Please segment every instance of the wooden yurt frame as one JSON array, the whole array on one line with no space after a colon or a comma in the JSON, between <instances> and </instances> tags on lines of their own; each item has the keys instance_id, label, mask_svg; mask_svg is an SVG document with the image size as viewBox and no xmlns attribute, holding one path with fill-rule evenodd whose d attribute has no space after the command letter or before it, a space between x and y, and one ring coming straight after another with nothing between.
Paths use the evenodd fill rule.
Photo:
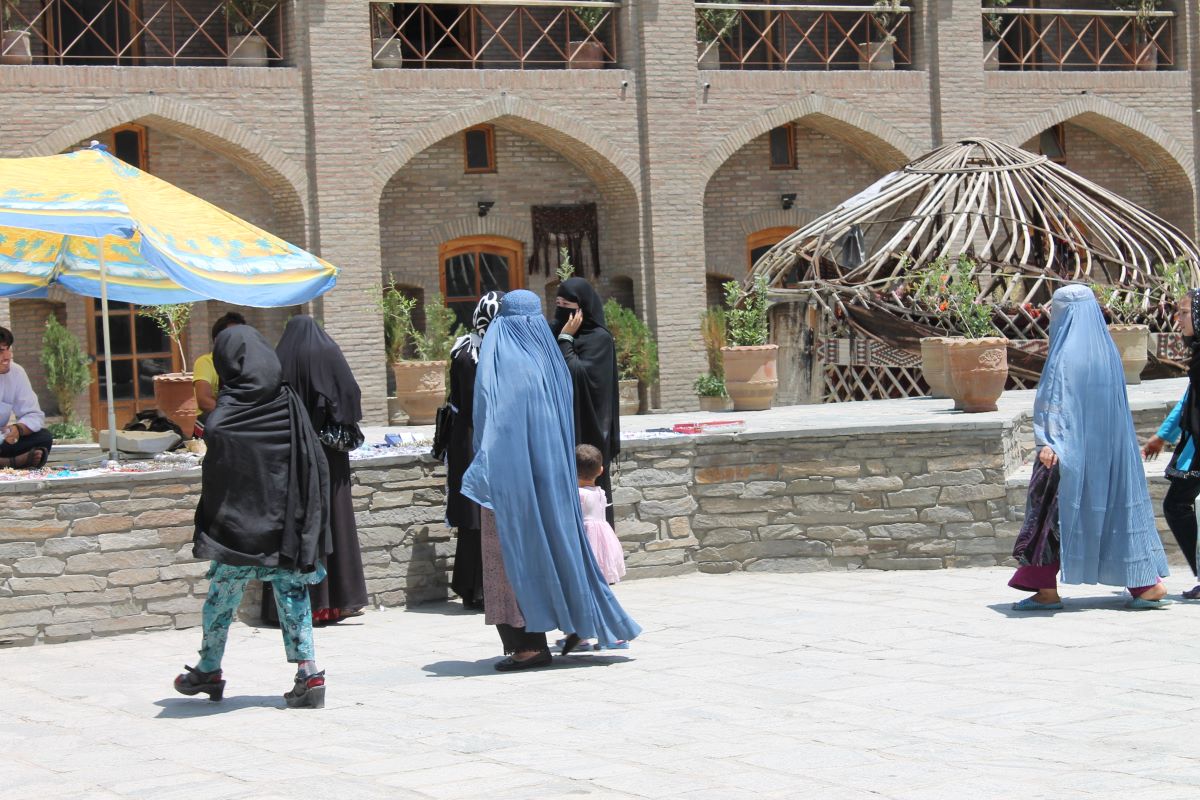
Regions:
<instances>
[{"instance_id":1,"label":"wooden yurt frame","mask_svg":"<svg viewBox=\"0 0 1200 800\"><path fill-rule=\"evenodd\" d=\"M1174 302L1182 290L1200 284L1200 251L1186 234L1159 216L1087 180L1043 156L984 138L971 138L938 149L889 174L777 244L754 265L750 280L765 278L771 288L773 319L792 318L775 329L775 342L800 335L793 361L808 374L799 402L925 395L927 388L919 371L919 338L931 335L964 335L949 312L913 299L913 277L933 266L962 262L979 286L975 302L991 305L995 329L1010 340L1010 387L1036 386L1048 334L1048 304L1054 289L1071 282L1105 286L1111 322L1147 324L1152 332L1151 369L1169 375L1182 355L1182 343L1173 326Z\"/></svg>"}]
</instances>

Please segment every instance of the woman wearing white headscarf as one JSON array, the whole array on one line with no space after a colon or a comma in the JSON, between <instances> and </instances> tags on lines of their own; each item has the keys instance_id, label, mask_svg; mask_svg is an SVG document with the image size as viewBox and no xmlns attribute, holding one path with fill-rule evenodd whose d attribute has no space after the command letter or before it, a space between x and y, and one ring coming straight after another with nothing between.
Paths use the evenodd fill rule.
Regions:
<instances>
[{"instance_id":1,"label":"woman wearing white headscarf","mask_svg":"<svg viewBox=\"0 0 1200 800\"><path fill-rule=\"evenodd\" d=\"M1120 357L1110 337L1095 294L1088 287L1073 285L1058 289L1053 295L1049 350L1037 392L1034 410L1035 443L1039 450L1030 484L1025 520L1013 551L1020 565L1009 586L1036 594L1012 606L1021 611L1063 609L1055 578L1061 569L1063 583L1126 586L1132 596L1126 606L1136 609L1159 608L1169 603L1161 578L1170 574L1156 526L1126 393Z\"/></svg>"}]
</instances>

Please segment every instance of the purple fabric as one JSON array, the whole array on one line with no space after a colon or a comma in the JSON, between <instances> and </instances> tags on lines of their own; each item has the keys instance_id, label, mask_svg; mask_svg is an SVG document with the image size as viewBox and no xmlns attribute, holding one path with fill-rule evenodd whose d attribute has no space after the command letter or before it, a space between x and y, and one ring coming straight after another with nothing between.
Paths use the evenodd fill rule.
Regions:
<instances>
[{"instance_id":1,"label":"purple fabric","mask_svg":"<svg viewBox=\"0 0 1200 800\"><path fill-rule=\"evenodd\" d=\"M1058 487L1059 477L1057 468L1048 470L1038 459L1034 464L1028 490L1025 517L1013 550L1013 556L1021 566L1042 566L1057 565L1059 561L1058 502Z\"/></svg>"},{"instance_id":2,"label":"purple fabric","mask_svg":"<svg viewBox=\"0 0 1200 800\"><path fill-rule=\"evenodd\" d=\"M1039 566L1029 565L1024 565L1018 568L1009 582L1010 587L1023 591L1035 592L1044 589L1055 589L1057 585L1058 563Z\"/></svg>"}]
</instances>

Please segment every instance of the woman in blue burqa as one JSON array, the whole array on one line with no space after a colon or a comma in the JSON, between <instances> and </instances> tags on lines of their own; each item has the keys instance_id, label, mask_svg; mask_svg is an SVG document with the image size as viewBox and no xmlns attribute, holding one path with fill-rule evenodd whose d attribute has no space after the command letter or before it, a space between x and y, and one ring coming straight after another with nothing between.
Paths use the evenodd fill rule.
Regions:
<instances>
[{"instance_id":1,"label":"woman in blue burqa","mask_svg":"<svg viewBox=\"0 0 1200 800\"><path fill-rule=\"evenodd\" d=\"M635 638L641 630L616 601L591 555L584 530L575 465L574 409L570 375L534 293L519 289L506 294L479 352L474 400L475 457L463 478L462 492L483 507L481 522L486 624L496 624L507 658L495 664L497 670L508 671L548 665L552 661L545 632L559 630L572 634L567 641L591 638L610 644Z\"/></svg>"},{"instance_id":2,"label":"woman in blue burqa","mask_svg":"<svg viewBox=\"0 0 1200 800\"><path fill-rule=\"evenodd\" d=\"M1169 603L1161 578L1169 575L1165 555L1156 525L1126 393L1121 362L1092 289L1074 284L1056 290L1052 300L1049 350L1037 391L1034 409L1034 433L1038 454L1031 477L1025 519L1013 552L1020 565L1009 586L1036 594L1013 605L1019 611L1063 609L1055 578L1060 570L1062 583L1125 586L1132 595L1126 606L1135 609L1159 608Z\"/></svg>"}]
</instances>

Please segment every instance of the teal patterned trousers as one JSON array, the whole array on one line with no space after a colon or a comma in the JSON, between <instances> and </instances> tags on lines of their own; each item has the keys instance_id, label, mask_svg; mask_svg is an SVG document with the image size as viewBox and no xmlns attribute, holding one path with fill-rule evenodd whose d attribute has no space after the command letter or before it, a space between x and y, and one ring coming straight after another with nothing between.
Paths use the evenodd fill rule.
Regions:
<instances>
[{"instance_id":1,"label":"teal patterned trousers","mask_svg":"<svg viewBox=\"0 0 1200 800\"><path fill-rule=\"evenodd\" d=\"M202 615L203 637L197 669L208 673L220 669L230 627L241 601L247 582L255 579L270 583L274 592L287 659L291 663L315 659L312 631L309 585L323 580L325 573L323 566L313 573L304 574L276 568L233 566L213 562L207 574L210 584Z\"/></svg>"}]
</instances>

